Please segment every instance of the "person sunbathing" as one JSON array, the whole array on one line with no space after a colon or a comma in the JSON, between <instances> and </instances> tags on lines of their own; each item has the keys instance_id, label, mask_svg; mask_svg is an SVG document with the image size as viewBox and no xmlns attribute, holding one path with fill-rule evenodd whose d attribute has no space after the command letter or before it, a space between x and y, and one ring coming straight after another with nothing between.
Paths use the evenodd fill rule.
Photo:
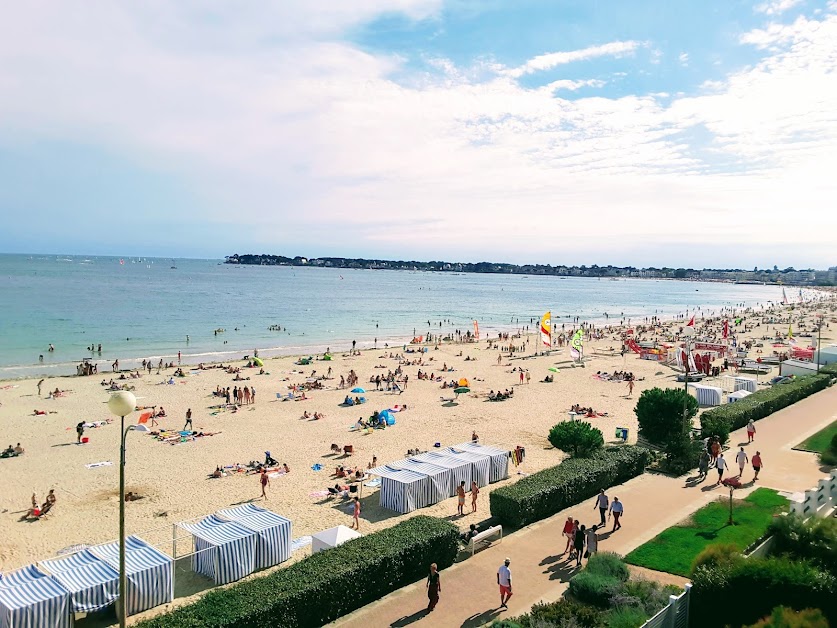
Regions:
<instances>
[{"instance_id":1,"label":"person sunbathing","mask_svg":"<svg viewBox=\"0 0 837 628\"><path fill-rule=\"evenodd\" d=\"M0 452L0 458L8 458L17 456L19 454L16 454L14 449L11 444L10 446L9 444L8 448Z\"/></svg>"},{"instance_id":2,"label":"person sunbathing","mask_svg":"<svg viewBox=\"0 0 837 628\"><path fill-rule=\"evenodd\" d=\"M306 409L303 414L302 417L304 419L310 419L311 417L311 416Z\"/></svg>"},{"instance_id":3,"label":"person sunbathing","mask_svg":"<svg viewBox=\"0 0 837 628\"><path fill-rule=\"evenodd\" d=\"M35 409L32 413L36 416L45 415L48 413L45 411Z\"/></svg>"},{"instance_id":4,"label":"person sunbathing","mask_svg":"<svg viewBox=\"0 0 837 628\"><path fill-rule=\"evenodd\" d=\"M17 444L14 449L15 454L17 455L21 455L25 452L24 448L22 448L20 443L17 443Z\"/></svg>"},{"instance_id":5,"label":"person sunbathing","mask_svg":"<svg viewBox=\"0 0 837 628\"><path fill-rule=\"evenodd\" d=\"M290 473L291 470L290 469L288 464L287 463L283 463L283 469L285 473Z\"/></svg>"},{"instance_id":6,"label":"person sunbathing","mask_svg":"<svg viewBox=\"0 0 837 628\"><path fill-rule=\"evenodd\" d=\"M210 473L210 477L215 478L220 478L224 475L220 467L216 467L215 471L211 474Z\"/></svg>"}]
</instances>

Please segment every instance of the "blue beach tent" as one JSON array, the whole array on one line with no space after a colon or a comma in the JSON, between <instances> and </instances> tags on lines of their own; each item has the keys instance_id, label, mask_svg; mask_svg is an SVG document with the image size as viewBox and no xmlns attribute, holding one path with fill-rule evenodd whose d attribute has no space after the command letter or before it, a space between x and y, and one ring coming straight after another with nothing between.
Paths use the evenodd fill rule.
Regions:
<instances>
[{"instance_id":1,"label":"blue beach tent","mask_svg":"<svg viewBox=\"0 0 837 628\"><path fill-rule=\"evenodd\" d=\"M70 592L73 612L89 613L98 611L114 603L118 596L118 571L102 561L87 549L67 556L43 561L40 564L54 579Z\"/></svg>"},{"instance_id":2,"label":"blue beach tent","mask_svg":"<svg viewBox=\"0 0 837 628\"><path fill-rule=\"evenodd\" d=\"M38 628L42 626L53 628L70 628L72 624L70 594L61 584L48 577L33 566L29 566L20 570L6 574L0 580L0 628Z\"/></svg>"},{"instance_id":3,"label":"blue beach tent","mask_svg":"<svg viewBox=\"0 0 837 628\"><path fill-rule=\"evenodd\" d=\"M256 554L255 569L262 569L276 565L289 559L291 555L292 529L291 521L277 514L253 504L244 504L236 507L219 511L217 515L226 520L235 522L257 534Z\"/></svg>"},{"instance_id":4,"label":"blue beach tent","mask_svg":"<svg viewBox=\"0 0 837 628\"><path fill-rule=\"evenodd\" d=\"M255 569L257 534L239 523L222 519L213 514L195 523L182 522L176 525L192 534L196 553L192 557L193 570L210 578L217 584L226 584L240 579L252 573Z\"/></svg>"}]
</instances>

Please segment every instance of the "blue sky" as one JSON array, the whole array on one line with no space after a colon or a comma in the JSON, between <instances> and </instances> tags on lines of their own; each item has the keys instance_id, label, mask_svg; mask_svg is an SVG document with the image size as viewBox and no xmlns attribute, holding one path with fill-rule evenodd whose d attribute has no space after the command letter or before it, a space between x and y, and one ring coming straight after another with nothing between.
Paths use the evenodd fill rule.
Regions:
<instances>
[{"instance_id":1,"label":"blue sky","mask_svg":"<svg viewBox=\"0 0 837 628\"><path fill-rule=\"evenodd\" d=\"M215 257L238 252L580 264L823 267L835 264L837 113L837 2L808 0L710 1L697 3L601 1L344 0L340 3L151 1L136 6L92 0L79 8L39 0L6 6L0 29L0 210L5 218L0 251Z\"/></svg>"}]
</instances>

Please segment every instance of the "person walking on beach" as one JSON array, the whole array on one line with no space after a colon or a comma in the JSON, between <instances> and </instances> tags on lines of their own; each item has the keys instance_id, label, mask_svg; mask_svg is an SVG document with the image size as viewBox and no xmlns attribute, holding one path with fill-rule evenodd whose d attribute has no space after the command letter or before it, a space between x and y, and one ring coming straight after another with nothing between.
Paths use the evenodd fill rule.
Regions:
<instances>
[{"instance_id":1,"label":"person walking on beach","mask_svg":"<svg viewBox=\"0 0 837 628\"><path fill-rule=\"evenodd\" d=\"M739 467L739 477L742 477L744 469L749 459L742 446L739 451L736 455L736 461Z\"/></svg>"},{"instance_id":2,"label":"person walking on beach","mask_svg":"<svg viewBox=\"0 0 837 628\"><path fill-rule=\"evenodd\" d=\"M497 581L500 590L501 608L508 608L507 603L512 595L512 575L509 567L510 563L510 559L506 558L503 565L500 566L497 573Z\"/></svg>"},{"instance_id":3,"label":"person walking on beach","mask_svg":"<svg viewBox=\"0 0 837 628\"><path fill-rule=\"evenodd\" d=\"M530 384L531 380L531 374L527 369L525 376L526 374L526 381L527 385Z\"/></svg>"},{"instance_id":4,"label":"person walking on beach","mask_svg":"<svg viewBox=\"0 0 837 628\"><path fill-rule=\"evenodd\" d=\"M631 397L634 389L634 381L631 377L628 381L628 388L629 392L628 396Z\"/></svg>"},{"instance_id":5,"label":"person walking on beach","mask_svg":"<svg viewBox=\"0 0 837 628\"><path fill-rule=\"evenodd\" d=\"M519 376L519 384L522 385L524 381L524 375L523 370L521 370Z\"/></svg>"},{"instance_id":6,"label":"person walking on beach","mask_svg":"<svg viewBox=\"0 0 837 628\"><path fill-rule=\"evenodd\" d=\"M620 519L623 514L624 510L623 504L619 501L618 497L614 497L612 502L610 506L610 512L612 513L614 521L612 532L614 532L618 529L621 529L621 524Z\"/></svg>"},{"instance_id":7,"label":"person walking on beach","mask_svg":"<svg viewBox=\"0 0 837 628\"><path fill-rule=\"evenodd\" d=\"M718 474L718 480L716 481L716 485L720 484L723 478L723 474L727 467L727 463L724 458L722 453L720 453L716 461L716 467Z\"/></svg>"},{"instance_id":8,"label":"person walking on beach","mask_svg":"<svg viewBox=\"0 0 837 628\"><path fill-rule=\"evenodd\" d=\"M262 469L261 476L260 474L261 495L267 501L266 489L269 485L269 478L267 474L265 469Z\"/></svg>"},{"instance_id":9,"label":"person walking on beach","mask_svg":"<svg viewBox=\"0 0 837 628\"><path fill-rule=\"evenodd\" d=\"M601 489L599 494L596 499L596 502L593 509L598 508L600 513L600 523L603 527L606 523L606 515L608 510L609 504L609 499L605 492L605 489Z\"/></svg>"},{"instance_id":10,"label":"person walking on beach","mask_svg":"<svg viewBox=\"0 0 837 628\"><path fill-rule=\"evenodd\" d=\"M41 389L43 382L44 384L44 379L40 379L37 384L38 395L40 398L41 394Z\"/></svg>"},{"instance_id":11,"label":"person walking on beach","mask_svg":"<svg viewBox=\"0 0 837 628\"><path fill-rule=\"evenodd\" d=\"M479 488L476 482L472 481L470 494L471 492L472 509L472 513L477 513L477 501L479 493Z\"/></svg>"},{"instance_id":12,"label":"person walking on beach","mask_svg":"<svg viewBox=\"0 0 837 628\"><path fill-rule=\"evenodd\" d=\"M178 365L182 364L181 363L181 353L182 352L178 351Z\"/></svg>"},{"instance_id":13,"label":"person walking on beach","mask_svg":"<svg viewBox=\"0 0 837 628\"><path fill-rule=\"evenodd\" d=\"M465 501L465 482L463 479L457 489L457 497L458 501L457 514L463 516L464 514L463 509Z\"/></svg>"},{"instance_id":14,"label":"person walking on beach","mask_svg":"<svg viewBox=\"0 0 837 628\"><path fill-rule=\"evenodd\" d=\"M441 590L440 581L440 576L435 562L430 565L430 572L427 581L426 586L428 598L429 600L427 609L428 613L433 611L439 600Z\"/></svg>"},{"instance_id":15,"label":"person walking on beach","mask_svg":"<svg viewBox=\"0 0 837 628\"><path fill-rule=\"evenodd\" d=\"M187 428L188 427L190 431L192 428L192 413L191 408L188 408L186 414L186 421L184 427L184 432Z\"/></svg>"},{"instance_id":16,"label":"person walking on beach","mask_svg":"<svg viewBox=\"0 0 837 628\"><path fill-rule=\"evenodd\" d=\"M81 445L81 443L85 428L84 421L82 421L77 424L76 430L77 432L77 443Z\"/></svg>"},{"instance_id":17,"label":"person walking on beach","mask_svg":"<svg viewBox=\"0 0 837 628\"><path fill-rule=\"evenodd\" d=\"M353 503L353 523L351 527L354 529L359 530L359 517L361 510L361 506L358 497L355 497Z\"/></svg>"},{"instance_id":18,"label":"person walking on beach","mask_svg":"<svg viewBox=\"0 0 837 628\"><path fill-rule=\"evenodd\" d=\"M754 424L754 422L751 418L748 423L746 428L748 439L748 444L753 443L756 430Z\"/></svg>"},{"instance_id":19,"label":"person walking on beach","mask_svg":"<svg viewBox=\"0 0 837 628\"><path fill-rule=\"evenodd\" d=\"M755 475L754 476L753 481L757 481L759 473L763 465L760 454L760 451L756 451L756 454L752 458L751 462L754 470Z\"/></svg>"}]
</instances>

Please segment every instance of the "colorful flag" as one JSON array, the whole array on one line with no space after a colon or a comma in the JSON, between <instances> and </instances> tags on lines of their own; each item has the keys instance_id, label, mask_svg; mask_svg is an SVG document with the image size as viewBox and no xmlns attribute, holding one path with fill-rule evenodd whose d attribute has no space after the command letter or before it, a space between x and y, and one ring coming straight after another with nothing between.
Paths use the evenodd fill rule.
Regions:
<instances>
[{"instance_id":1,"label":"colorful flag","mask_svg":"<svg viewBox=\"0 0 837 628\"><path fill-rule=\"evenodd\" d=\"M480 337L479 326L477 319L473 320L474 330L475 340L479 340Z\"/></svg>"},{"instance_id":2,"label":"colorful flag","mask_svg":"<svg viewBox=\"0 0 837 628\"><path fill-rule=\"evenodd\" d=\"M547 311L543 316L540 323L540 330L542 342L544 346L552 348L551 331L551 312Z\"/></svg>"},{"instance_id":3,"label":"colorful flag","mask_svg":"<svg viewBox=\"0 0 837 628\"><path fill-rule=\"evenodd\" d=\"M788 338L791 340L795 339L794 338L792 329L792 325L789 325L788 334Z\"/></svg>"},{"instance_id":4,"label":"colorful flag","mask_svg":"<svg viewBox=\"0 0 837 628\"><path fill-rule=\"evenodd\" d=\"M694 327L695 323L695 319L694 314L687 325L687 326Z\"/></svg>"},{"instance_id":5,"label":"colorful flag","mask_svg":"<svg viewBox=\"0 0 837 628\"><path fill-rule=\"evenodd\" d=\"M579 360L583 357L583 331L580 327L575 333L571 341L571 355L574 359Z\"/></svg>"}]
</instances>

